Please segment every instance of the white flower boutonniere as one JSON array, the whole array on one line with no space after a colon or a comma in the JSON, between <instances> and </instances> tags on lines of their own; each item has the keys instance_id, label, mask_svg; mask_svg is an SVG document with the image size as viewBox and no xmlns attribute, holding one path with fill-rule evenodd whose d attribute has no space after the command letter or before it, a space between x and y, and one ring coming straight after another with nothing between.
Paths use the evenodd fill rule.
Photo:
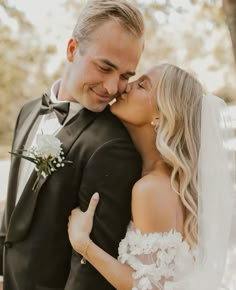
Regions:
<instances>
[{"instance_id":1,"label":"white flower boutonniere","mask_svg":"<svg viewBox=\"0 0 236 290\"><path fill-rule=\"evenodd\" d=\"M9 152L14 155L25 159L35 164L35 169L37 173L37 177L32 188L34 192L36 191L41 177L45 178L55 172L58 168L63 167L67 163L72 163L72 161L65 160L64 153L61 147L62 144L59 139L54 136L50 135L36 135L36 145L28 150L25 149L14 152ZM25 155L22 153L25 152Z\"/></svg>"}]
</instances>

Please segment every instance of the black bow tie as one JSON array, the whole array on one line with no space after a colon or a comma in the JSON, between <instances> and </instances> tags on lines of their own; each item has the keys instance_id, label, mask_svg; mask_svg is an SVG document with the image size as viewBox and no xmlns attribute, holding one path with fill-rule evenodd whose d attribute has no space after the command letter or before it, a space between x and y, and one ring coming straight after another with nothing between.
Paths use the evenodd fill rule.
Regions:
<instances>
[{"instance_id":1,"label":"black bow tie","mask_svg":"<svg viewBox=\"0 0 236 290\"><path fill-rule=\"evenodd\" d=\"M47 94L43 94L42 98L42 102L40 110L40 114L46 114L51 112L54 111L61 125L63 125L63 124L65 121L69 112L70 103L69 102L53 103Z\"/></svg>"}]
</instances>

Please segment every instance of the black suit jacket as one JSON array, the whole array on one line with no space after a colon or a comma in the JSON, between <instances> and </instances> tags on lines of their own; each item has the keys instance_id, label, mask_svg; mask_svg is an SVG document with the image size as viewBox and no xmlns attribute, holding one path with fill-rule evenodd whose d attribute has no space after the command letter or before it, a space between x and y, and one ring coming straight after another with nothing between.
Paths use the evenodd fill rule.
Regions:
<instances>
[{"instance_id":1,"label":"black suit jacket","mask_svg":"<svg viewBox=\"0 0 236 290\"><path fill-rule=\"evenodd\" d=\"M19 158L12 156L7 202L0 234L2 243L4 282L4 290L89 290L93 289L102 290L114 289L88 262L84 265L80 264L81 256L72 250L68 237L67 229L68 217L72 209L79 205L82 210L86 210L92 195L96 191L100 193L100 200L95 214L94 225L91 235L94 242L116 258L119 242L124 237L127 225L131 217L131 189L136 180L140 177L141 167L141 160L131 141L127 131L118 119L110 113L109 105L102 113L95 113L83 108L71 121L69 121L57 136L61 140L66 159L73 161L71 165L67 164L45 179L41 179L37 192L32 192L32 186L36 176L33 172L16 206L15 206ZM40 99L29 102L23 107L17 120L12 150L22 149L30 130L39 113Z\"/></svg>"}]
</instances>

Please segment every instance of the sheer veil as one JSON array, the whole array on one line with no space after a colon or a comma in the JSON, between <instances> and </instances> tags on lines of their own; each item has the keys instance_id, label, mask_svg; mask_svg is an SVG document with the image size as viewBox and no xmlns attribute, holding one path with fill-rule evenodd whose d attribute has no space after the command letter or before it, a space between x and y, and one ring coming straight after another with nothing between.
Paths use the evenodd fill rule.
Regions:
<instances>
[{"instance_id":1,"label":"sheer veil","mask_svg":"<svg viewBox=\"0 0 236 290\"><path fill-rule=\"evenodd\" d=\"M233 131L229 114L225 102L221 99L213 95L208 94L203 97L202 105L201 124L201 140L198 169L198 191L199 195L198 202L198 246L196 252L196 261L194 269L189 275L170 287L164 289L179 290L236 290L236 198L234 189L235 179L235 159L234 152L228 148L228 143L233 136Z\"/></svg>"},{"instance_id":2,"label":"sheer veil","mask_svg":"<svg viewBox=\"0 0 236 290\"><path fill-rule=\"evenodd\" d=\"M225 266L225 262L231 251L229 241L235 242L232 246L236 246L236 237L233 237L232 227L233 219L233 215L236 208L234 187L235 175L235 163L234 152L229 150L228 143L233 136L233 131L228 108L223 100L215 96L209 94L203 97L202 105L201 128L201 142L199 158L198 187L199 193L198 216L198 236L199 244L198 261L203 277L201 277L203 284L199 289L217 289L223 287L222 277L224 276ZM225 281L229 286L231 281ZM227 277L230 279L234 277Z\"/></svg>"}]
</instances>

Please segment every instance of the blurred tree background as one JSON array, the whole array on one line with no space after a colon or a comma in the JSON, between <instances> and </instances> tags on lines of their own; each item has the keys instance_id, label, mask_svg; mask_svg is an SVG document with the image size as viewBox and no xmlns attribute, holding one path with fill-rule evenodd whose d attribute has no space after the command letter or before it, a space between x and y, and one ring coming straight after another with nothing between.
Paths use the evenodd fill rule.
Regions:
<instances>
[{"instance_id":1,"label":"blurred tree background","mask_svg":"<svg viewBox=\"0 0 236 290\"><path fill-rule=\"evenodd\" d=\"M51 46L42 47L40 39L37 38L37 34L33 26L25 17L24 13L9 5L7 0L0 0L0 34L1 38L0 47L0 128L0 157L6 153L5 149L11 142L14 126L20 107L29 99L37 96L41 93L43 88L51 83L45 70L45 66L50 56L56 52L55 47ZM7 24L2 20L7 18Z\"/></svg>"},{"instance_id":2,"label":"blurred tree background","mask_svg":"<svg viewBox=\"0 0 236 290\"><path fill-rule=\"evenodd\" d=\"M230 103L236 101L236 73L235 69L236 55L236 0L130 0L136 3L145 16L146 30L146 39L145 50L138 69L139 74L155 63L166 61L176 64L194 73L207 88ZM16 118L21 106L28 100L39 96L49 88L54 80L60 77L65 57L56 57L61 46L65 52L66 42L65 37L69 38L81 7L85 0L64 0L63 5L64 13L62 25L68 29L68 37L61 28L54 24L54 17L46 17L49 29L48 33L40 34L23 12L12 5L10 0L0 0L0 33L1 37L0 50L0 158L6 158L9 150ZM44 37L48 37L48 41L44 41ZM46 19L42 16L42 22Z\"/></svg>"}]
</instances>

